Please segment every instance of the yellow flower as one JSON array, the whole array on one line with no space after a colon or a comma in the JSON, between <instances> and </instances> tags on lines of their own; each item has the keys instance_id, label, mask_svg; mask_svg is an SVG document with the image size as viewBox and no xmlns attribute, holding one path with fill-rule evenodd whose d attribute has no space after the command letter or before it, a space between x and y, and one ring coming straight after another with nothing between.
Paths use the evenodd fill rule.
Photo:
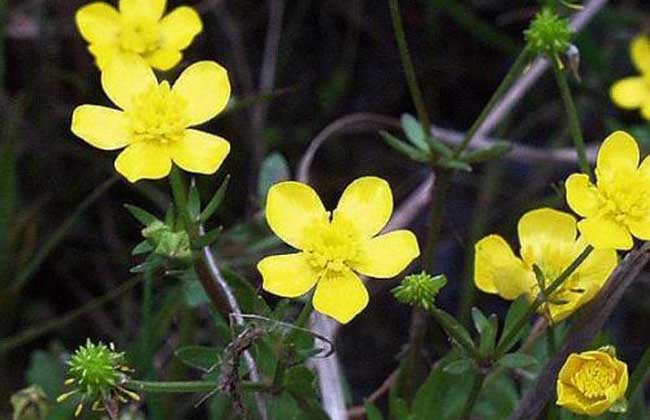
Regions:
<instances>
[{"instance_id":1,"label":"yellow flower","mask_svg":"<svg viewBox=\"0 0 650 420\"><path fill-rule=\"evenodd\" d=\"M89 51L95 56L98 67L102 70L116 55L127 54L141 55L153 67L160 70L170 70L182 60L182 51L190 45L196 35L202 31L202 23L198 14L194 9L185 6L177 8L163 18L167 0L119 0L119 11L106 2L94 2L79 9L76 14L76 24L83 38L89 42Z\"/></svg>"},{"instance_id":2,"label":"yellow flower","mask_svg":"<svg viewBox=\"0 0 650 420\"><path fill-rule=\"evenodd\" d=\"M641 75L624 78L618 81L610 88L610 95L614 103L621 108L629 110L640 109L643 119L650 120L650 38L646 36L638 36L632 42L630 48L630 52L633 62Z\"/></svg>"},{"instance_id":3,"label":"yellow flower","mask_svg":"<svg viewBox=\"0 0 650 420\"><path fill-rule=\"evenodd\" d=\"M102 74L102 83L105 93L120 110L94 105L84 105L76 108L72 118L72 132L95 147L105 150L114 150L126 147L119 155L115 162L115 169L132 182L142 179L158 179L167 176L171 169L172 161L186 171L204 174L213 174L220 166L230 151L230 144L223 138L190 128L204 123L219 114L226 107L230 94L230 86L226 70L216 63L205 61L193 64L182 73L172 87L166 80L159 84L151 68L139 56L124 56L112 61Z\"/></svg>"},{"instance_id":4,"label":"yellow flower","mask_svg":"<svg viewBox=\"0 0 650 420\"><path fill-rule=\"evenodd\" d=\"M258 268L263 278L263 288L270 293L285 297L296 297L304 294L316 286L313 301L315 309L343 323L347 323L366 307L369 299L367 290L356 273L377 278L392 278L405 269L419 254L417 239L411 231L400 230L376 236L386 225L392 213L393 201L391 189L386 181L375 177L362 177L351 183L345 190L332 214L326 210L316 192L307 185L297 182L283 182L275 185L269 190L266 208L266 219L273 232L286 243L301 252L267 257L258 263Z\"/></svg>"},{"instance_id":5,"label":"yellow flower","mask_svg":"<svg viewBox=\"0 0 650 420\"><path fill-rule=\"evenodd\" d=\"M628 384L628 376L627 365L616 358L611 349L604 348L597 351L587 351L579 354L573 353L567 359L559 374L557 382L557 404L575 413L593 416L601 415L619 401L624 401L624 397Z\"/></svg>"},{"instance_id":6,"label":"yellow flower","mask_svg":"<svg viewBox=\"0 0 650 420\"><path fill-rule=\"evenodd\" d=\"M643 240L650 240L650 159L645 158L639 167L639 148L634 138L620 130L610 135L601 146L597 160L596 172L597 184L593 185L586 174L573 174L566 181L567 202L573 211L585 218L578 223L578 228L587 241L596 248L611 248L625 250L630 249L633 245L632 235Z\"/></svg>"},{"instance_id":7,"label":"yellow flower","mask_svg":"<svg viewBox=\"0 0 650 420\"><path fill-rule=\"evenodd\" d=\"M569 214L546 208L529 211L518 222L518 232L521 258L517 257L504 239L497 235L489 235L479 241L475 246L475 266L474 279L477 287L487 293L498 294L505 299L512 300L523 294L531 301L535 299L540 291L533 267L538 266L544 275L546 287L556 279L575 259L586 248L586 243L580 238L576 239L576 219ZM617 256L615 250L595 250L590 255L550 298L549 303L541 306L539 311L555 322L564 319L595 296L617 264Z\"/></svg>"}]
</instances>

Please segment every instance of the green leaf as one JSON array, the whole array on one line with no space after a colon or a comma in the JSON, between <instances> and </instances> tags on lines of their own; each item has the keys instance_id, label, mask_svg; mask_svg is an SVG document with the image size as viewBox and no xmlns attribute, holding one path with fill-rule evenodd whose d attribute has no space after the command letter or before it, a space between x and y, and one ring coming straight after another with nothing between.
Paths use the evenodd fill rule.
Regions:
<instances>
[{"instance_id":1,"label":"green leaf","mask_svg":"<svg viewBox=\"0 0 650 420\"><path fill-rule=\"evenodd\" d=\"M205 247L212 245L219 237L223 231L223 227L218 227L202 235L192 244L192 249L199 250Z\"/></svg>"},{"instance_id":2,"label":"green leaf","mask_svg":"<svg viewBox=\"0 0 650 420\"><path fill-rule=\"evenodd\" d=\"M266 197L269 189L275 184L279 182L284 181L290 178L290 173L288 164L285 158L279 153L276 152L269 155L263 162L261 166L258 181L258 201L263 205L266 201Z\"/></svg>"},{"instance_id":3,"label":"green leaf","mask_svg":"<svg viewBox=\"0 0 650 420\"><path fill-rule=\"evenodd\" d=\"M433 150L438 153L444 158L451 158L455 153L445 144L441 141L434 137L430 136L428 138L428 143Z\"/></svg>"},{"instance_id":4,"label":"green leaf","mask_svg":"<svg viewBox=\"0 0 650 420\"><path fill-rule=\"evenodd\" d=\"M250 283L234 271L226 267L222 267L222 273L226 281L232 289L243 313L253 313L267 317L272 317L272 312L265 301L257 292Z\"/></svg>"},{"instance_id":5,"label":"green leaf","mask_svg":"<svg viewBox=\"0 0 650 420\"><path fill-rule=\"evenodd\" d=\"M472 307L471 314L472 318L475 328L479 334L483 334L485 330L489 328L489 322L488 320L479 308Z\"/></svg>"},{"instance_id":6,"label":"green leaf","mask_svg":"<svg viewBox=\"0 0 650 420\"><path fill-rule=\"evenodd\" d=\"M500 158L508 153L512 150L512 143L503 141L498 141L491 146L487 148L476 150L471 152L467 152L462 155L461 160L469 164L474 163L479 163L491 160Z\"/></svg>"},{"instance_id":7,"label":"green leaf","mask_svg":"<svg viewBox=\"0 0 650 420\"><path fill-rule=\"evenodd\" d=\"M200 216L200 222L204 223L218 210L224 198L229 185L230 179L230 175L227 175L222 183L206 206Z\"/></svg>"},{"instance_id":8,"label":"green leaf","mask_svg":"<svg viewBox=\"0 0 650 420\"><path fill-rule=\"evenodd\" d=\"M537 359L532 356L526 354L520 353L511 353L505 355L497 361L497 364L503 367L513 369L530 367L539 363Z\"/></svg>"},{"instance_id":9,"label":"green leaf","mask_svg":"<svg viewBox=\"0 0 650 420\"><path fill-rule=\"evenodd\" d=\"M474 363L471 359L464 358L457 360L453 361L447 364L443 367L443 371L450 374L457 375L463 374L465 373L474 367Z\"/></svg>"},{"instance_id":10,"label":"green leaf","mask_svg":"<svg viewBox=\"0 0 650 420\"><path fill-rule=\"evenodd\" d=\"M65 369L60 357L53 351L49 352L38 350L31 354L29 366L27 370L27 380L30 385L36 385L40 386L51 400L55 400L63 392L63 384L65 376Z\"/></svg>"},{"instance_id":11,"label":"green leaf","mask_svg":"<svg viewBox=\"0 0 650 420\"><path fill-rule=\"evenodd\" d=\"M153 251L153 246L148 242L150 241L144 240L134 247L131 253L133 256L145 254Z\"/></svg>"},{"instance_id":12,"label":"green leaf","mask_svg":"<svg viewBox=\"0 0 650 420\"><path fill-rule=\"evenodd\" d=\"M198 219L201 211L201 203L199 191L194 182L192 182L189 193L188 198L187 206L187 210L190 216L193 221Z\"/></svg>"},{"instance_id":13,"label":"green leaf","mask_svg":"<svg viewBox=\"0 0 650 420\"><path fill-rule=\"evenodd\" d=\"M299 365L287 369L285 373L284 386L284 390L295 399L302 410L308 415L310 419L319 420L329 420L328 416L322 409L318 401L315 386L316 379L314 373L304 365Z\"/></svg>"},{"instance_id":14,"label":"green leaf","mask_svg":"<svg viewBox=\"0 0 650 420\"><path fill-rule=\"evenodd\" d=\"M188 346L177 349L174 354L178 358L185 364L190 367L205 371L209 371L213 369L215 365L219 364L221 361L221 354L223 349L218 348L193 345L195 346Z\"/></svg>"},{"instance_id":15,"label":"green leaf","mask_svg":"<svg viewBox=\"0 0 650 420\"><path fill-rule=\"evenodd\" d=\"M400 140L386 131L380 131L379 133L389 146L393 147L397 151L415 161L424 163L429 161L429 157L427 153L424 153L420 150Z\"/></svg>"},{"instance_id":16,"label":"green leaf","mask_svg":"<svg viewBox=\"0 0 650 420\"><path fill-rule=\"evenodd\" d=\"M124 207L131 213L131 215L135 218L143 225L147 226L155 222L160 222L160 220L150 213L143 209L133 205L125 204L124 203Z\"/></svg>"},{"instance_id":17,"label":"green leaf","mask_svg":"<svg viewBox=\"0 0 650 420\"><path fill-rule=\"evenodd\" d=\"M395 398L390 405L389 410L390 408L390 418L396 420L407 420L411 418L409 411L408 405L404 399L399 398Z\"/></svg>"},{"instance_id":18,"label":"green leaf","mask_svg":"<svg viewBox=\"0 0 650 420\"><path fill-rule=\"evenodd\" d=\"M472 172L472 167L466 163L462 161L453 159L444 158L439 160L437 164L442 167L450 169L455 169L467 172Z\"/></svg>"},{"instance_id":19,"label":"green leaf","mask_svg":"<svg viewBox=\"0 0 650 420\"><path fill-rule=\"evenodd\" d=\"M455 420L459 418L472 386L472 381L467 379L465 375L453 375L442 370L442 362L439 366L432 370L427 379L419 389L413 401L411 414L413 420Z\"/></svg>"},{"instance_id":20,"label":"green leaf","mask_svg":"<svg viewBox=\"0 0 650 420\"><path fill-rule=\"evenodd\" d=\"M480 354L484 355L488 355L492 353L495 347L497 332L498 334L498 318L496 314L491 314L488 320L487 327L483 331L480 338L479 350Z\"/></svg>"},{"instance_id":21,"label":"green leaf","mask_svg":"<svg viewBox=\"0 0 650 420\"><path fill-rule=\"evenodd\" d=\"M506 316L502 334L498 344L500 347L506 336L515 325L527 312L530 305L526 297L522 295L511 304ZM518 342L526 335L526 329L522 327L522 329L513 340L509 343L509 347L504 351L507 351Z\"/></svg>"},{"instance_id":22,"label":"green leaf","mask_svg":"<svg viewBox=\"0 0 650 420\"><path fill-rule=\"evenodd\" d=\"M446 312L437 308L434 308L430 311L436 316L436 320L440 323L441 327L446 331L448 335L461 349L466 350L475 349L475 345L469 333L462 324L461 324L453 317Z\"/></svg>"},{"instance_id":23,"label":"green leaf","mask_svg":"<svg viewBox=\"0 0 650 420\"><path fill-rule=\"evenodd\" d=\"M151 254L144 262L133 267L129 271L132 273L143 273L149 270L154 270L160 267L164 264L164 258L158 255Z\"/></svg>"},{"instance_id":24,"label":"green leaf","mask_svg":"<svg viewBox=\"0 0 650 420\"><path fill-rule=\"evenodd\" d=\"M403 114L401 118L401 122L402 128L407 138L412 144L423 152L428 153L429 151L429 145L427 142L427 137L429 137L418 120L410 114Z\"/></svg>"},{"instance_id":25,"label":"green leaf","mask_svg":"<svg viewBox=\"0 0 650 420\"><path fill-rule=\"evenodd\" d=\"M384 420L384 419L380 411L375 405L370 402L366 401L364 404L364 406L366 413L366 419L369 420Z\"/></svg>"},{"instance_id":26,"label":"green leaf","mask_svg":"<svg viewBox=\"0 0 650 420\"><path fill-rule=\"evenodd\" d=\"M474 412L476 418L493 420L509 418L519 401L519 396L514 382L511 377L507 374L507 371L503 371L503 373L490 380L489 386L484 386Z\"/></svg>"}]
</instances>

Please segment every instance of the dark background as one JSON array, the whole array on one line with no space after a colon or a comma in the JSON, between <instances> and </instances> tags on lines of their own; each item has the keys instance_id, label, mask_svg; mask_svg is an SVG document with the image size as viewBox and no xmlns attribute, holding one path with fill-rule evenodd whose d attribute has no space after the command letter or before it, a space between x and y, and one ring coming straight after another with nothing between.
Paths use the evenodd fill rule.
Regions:
<instances>
[{"instance_id":1,"label":"dark background","mask_svg":"<svg viewBox=\"0 0 650 420\"><path fill-rule=\"evenodd\" d=\"M61 240L18 294L10 289L15 277L86 196L115 173L112 164L116 154L95 149L70 134L70 116L75 106L86 103L109 104L99 86L99 74L74 24L74 12L86 2L75 0L23 0L4 3L3 46L0 62L4 82L0 87L0 195L0 236L0 336L8 337L55 318L112 290L130 277L129 269L136 261L129 252L141 239L138 226L121 205L133 202L161 215L168 204L168 187L165 181L130 183L120 180L78 217L69 233ZM226 173L232 176L229 192L214 224L224 225L226 233L214 249L220 259L248 276L259 287L254 265L260 255L245 250L266 233L260 220L256 176L259 158L274 151L284 155L293 174L310 141L327 125L351 113L370 112L398 118L404 112L414 114L394 40L387 2L380 0L286 0L274 88L264 129L255 134L250 122L261 69L269 12L267 0L185 1L201 10L205 30L187 50L183 64L168 75L171 79L190 62L206 59L218 61L229 70L236 106L205 128L232 141L232 153L217 175L197 179L206 196L218 186ZM463 131L471 125L524 44L522 33L540 2L484 0L466 1L424 0L400 2L411 51L433 124ZM450 311L457 310L460 286L468 275L465 258L477 236L496 231L511 239L517 219L528 209L542 205L566 206L552 186L578 167L506 161L477 166L472 174L457 174L448 202L437 268L451 279L441 298L441 306ZM650 7L643 1L612 1L575 40L581 52L581 83L572 83L587 143L598 144L613 128L632 128L642 143L650 145L650 131L636 113L616 110L607 95L613 81L635 73L628 56L628 42L650 22ZM49 356L58 357L91 337L128 348L140 333L140 289L136 289L63 327L0 356L0 413L6 410L9 395L29 383ZM365 312L342 330L338 350L350 385L351 399L357 403L379 386L394 368L408 329L409 309L396 304L387 289L393 282L384 284ZM398 203L426 177L428 168L412 163L385 145L374 129L333 138L317 155L311 181L331 208L343 188L359 175L374 174L390 180ZM562 104L551 74L546 74L494 133L511 141L537 147L570 145ZM632 289L609 324L609 331L623 358L633 363L648 343L648 281L642 277ZM198 309L192 319L195 330L189 342L204 340L209 331L206 311ZM168 374L169 347L178 344L165 338L157 361L164 376ZM501 312L505 304L496 297L479 294L480 307ZM175 279L161 281L156 304L162 304ZM171 314L168 322L172 337L178 335L178 314ZM412 227L422 236L425 221L418 219Z\"/></svg>"}]
</instances>

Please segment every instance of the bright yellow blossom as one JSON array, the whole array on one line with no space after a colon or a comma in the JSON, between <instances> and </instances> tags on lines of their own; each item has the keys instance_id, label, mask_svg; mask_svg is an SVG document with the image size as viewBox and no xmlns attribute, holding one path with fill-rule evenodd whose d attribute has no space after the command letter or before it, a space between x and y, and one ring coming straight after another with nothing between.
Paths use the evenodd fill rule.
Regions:
<instances>
[{"instance_id":1,"label":"bright yellow blossom","mask_svg":"<svg viewBox=\"0 0 650 420\"><path fill-rule=\"evenodd\" d=\"M172 161L186 171L204 174L213 174L220 166L230 151L230 144L223 138L201 131L189 128L204 123L213 118L225 108L230 96L230 86L226 70L215 62L205 61L193 64L184 71L172 86L166 80L159 84L154 73L144 60L136 56L124 56L111 62L102 74L102 83L105 93L120 110L94 105L84 105L76 108L72 118L72 132L96 148L107 150L126 149L120 153L115 162L115 169L132 182L142 179L158 179L167 176L171 169Z\"/></svg>"},{"instance_id":2,"label":"bright yellow blossom","mask_svg":"<svg viewBox=\"0 0 650 420\"><path fill-rule=\"evenodd\" d=\"M643 35L635 38L630 45L630 52L634 65L640 73L638 76L627 77L616 82L610 89L610 95L614 103L621 108L629 110L640 109L642 117L650 121L650 37Z\"/></svg>"},{"instance_id":3,"label":"bright yellow blossom","mask_svg":"<svg viewBox=\"0 0 650 420\"><path fill-rule=\"evenodd\" d=\"M639 167L640 152L636 140L625 132L617 131L610 135L601 146L597 159L596 174L597 181L595 186L586 174L573 174L566 181L567 202L573 211L585 218L578 223L578 228L587 241L596 248L610 248L626 250L633 246L632 235L643 240L650 240L650 159L645 158Z\"/></svg>"},{"instance_id":4,"label":"bright yellow blossom","mask_svg":"<svg viewBox=\"0 0 650 420\"><path fill-rule=\"evenodd\" d=\"M315 286L313 303L316 310L333 318L342 323L347 323L366 307L369 299L367 290L356 273L377 278L392 278L405 269L420 253L415 234L406 230L400 230L376 236L386 225L392 213L393 201L391 189L386 181L375 177L362 177L351 183L342 194L336 209L331 214L326 210L316 192L307 185L297 182L284 182L274 185L267 194L266 219L273 232L286 243L301 252L267 257L258 263L258 268L263 278L263 288L273 294L285 297L295 297L305 294Z\"/></svg>"},{"instance_id":5,"label":"bright yellow blossom","mask_svg":"<svg viewBox=\"0 0 650 420\"><path fill-rule=\"evenodd\" d=\"M625 363L617 359L610 348L604 348L597 351L587 351L579 354L573 353L567 359L559 374L557 382L557 404L575 413L591 416L598 416L604 413L618 402L623 401L628 384L628 371Z\"/></svg>"},{"instance_id":6,"label":"bright yellow blossom","mask_svg":"<svg viewBox=\"0 0 650 420\"><path fill-rule=\"evenodd\" d=\"M182 60L182 51L190 45L196 35L202 31L203 26L199 14L193 9L186 6L178 7L164 17L167 0L119 0L119 11L106 2L95 2L82 7L76 12L76 22L81 35L89 44L89 50L93 55L99 68L103 69L116 55L129 54L141 55L153 68L161 70L170 70Z\"/></svg>"},{"instance_id":7,"label":"bright yellow blossom","mask_svg":"<svg viewBox=\"0 0 650 420\"><path fill-rule=\"evenodd\" d=\"M501 236L495 235L486 236L475 245L475 269L474 276L476 287L487 293L498 294L505 299L512 300L523 294L531 301L535 299L540 291L533 266L539 267L544 275L546 287L556 279L581 253L587 245L581 238L576 238L576 219L570 214L546 208L529 211L518 222L518 232L521 258L516 257L511 248ZM617 264L617 256L615 250L595 250L587 258L549 299L549 303L541 306L539 311L555 322L564 319L595 296Z\"/></svg>"}]
</instances>

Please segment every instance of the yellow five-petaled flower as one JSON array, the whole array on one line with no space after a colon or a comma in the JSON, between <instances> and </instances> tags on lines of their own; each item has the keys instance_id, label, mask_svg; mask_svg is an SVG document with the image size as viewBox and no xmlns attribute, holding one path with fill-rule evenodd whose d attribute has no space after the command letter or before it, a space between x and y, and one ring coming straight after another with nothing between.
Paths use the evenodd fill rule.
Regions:
<instances>
[{"instance_id":1,"label":"yellow five-petaled flower","mask_svg":"<svg viewBox=\"0 0 650 420\"><path fill-rule=\"evenodd\" d=\"M89 51L95 56L97 65L102 69L117 55L128 54L140 55L153 67L160 70L169 70L182 60L182 51L190 45L195 36L202 31L202 22L197 12L192 8L185 6L180 7L163 17L167 0L119 0L119 11L109 4L102 2L95 2L80 8L76 15L76 22L81 35L89 44Z\"/></svg>"},{"instance_id":2,"label":"yellow five-petaled flower","mask_svg":"<svg viewBox=\"0 0 650 420\"><path fill-rule=\"evenodd\" d=\"M586 174L573 174L566 181L567 202L573 211L585 218L578 223L578 228L587 241L596 248L610 248L626 250L633 246L632 235L643 240L650 240L650 159L646 157L639 166L640 155L639 148L634 138L622 131L617 131L609 136L602 145L598 154L596 170L597 183L594 185Z\"/></svg>"},{"instance_id":3,"label":"yellow five-petaled flower","mask_svg":"<svg viewBox=\"0 0 650 420\"><path fill-rule=\"evenodd\" d=\"M72 118L72 129L73 133L95 147L105 150L127 149L120 153L115 162L115 169L132 182L142 179L159 179L168 175L173 162L186 171L204 174L213 174L220 166L230 151L230 144L223 138L191 128L212 119L224 109L230 97L230 86L226 70L215 62L205 61L193 64L184 71L172 86L166 81L159 84L151 68L139 56L125 56L112 60L103 73L101 79L105 93L120 110L94 105L84 105L76 108Z\"/></svg>"},{"instance_id":4,"label":"yellow five-petaled flower","mask_svg":"<svg viewBox=\"0 0 650 420\"><path fill-rule=\"evenodd\" d=\"M610 89L610 95L614 103L621 108L631 110L640 109L642 117L647 120L650 120L650 38L646 35L642 35L635 38L630 45L630 52L634 65L640 73L638 76L626 77L616 82Z\"/></svg>"},{"instance_id":5,"label":"yellow five-petaled flower","mask_svg":"<svg viewBox=\"0 0 650 420\"><path fill-rule=\"evenodd\" d=\"M594 351L587 351L579 354L574 353L569 356L559 374L557 381L557 404L575 413L591 416L598 416L604 413L618 402L623 401L628 384L628 374L627 365L616 358L612 349L607 347Z\"/></svg>"},{"instance_id":6,"label":"yellow five-petaled flower","mask_svg":"<svg viewBox=\"0 0 650 420\"><path fill-rule=\"evenodd\" d=\"M521 258L516 257L508 244L500 235L489 235L479 241L475 246L475 271L474 276L477 287L484 292L498 294L505 299L513 300L524 294L532 302L541 291L533 268L534 264L543 272L546 287L560 275L581 253L587 245L582 238L577 238L576 221L572 215L552 209L543 208L527 212L518 222L518 232ZM617 264L617 256L615 250L595 250L549 298L547 304L541 306L540 311L554 322L564 319L595 296Z\"/></svg>"},{"instance_id":7,"label":"yellow five-petaled flower","mask_svg":"<svg viewBox=\"0 0 650 420\"><path fill-rule=\"evenodd\" d=\"M347 323L366 307L369 299L367 290L356 273L377 278L392 278L402 271L420 254L416 236L408 230L399 230L376 236L389 221L393 208L392 192L387 182L375 177L363 177L351 183L344 191L331 217L314 190L307 185L297 182L284 182L274 185L267 194L266 219L273 232L286 243L301 252L296 253L266 257L257 266L263 277L263 288L269 292L284 297L296 297L304 294L316 286L313 301L315 309L343 323Z\"/></svg>"}]
</instances>

